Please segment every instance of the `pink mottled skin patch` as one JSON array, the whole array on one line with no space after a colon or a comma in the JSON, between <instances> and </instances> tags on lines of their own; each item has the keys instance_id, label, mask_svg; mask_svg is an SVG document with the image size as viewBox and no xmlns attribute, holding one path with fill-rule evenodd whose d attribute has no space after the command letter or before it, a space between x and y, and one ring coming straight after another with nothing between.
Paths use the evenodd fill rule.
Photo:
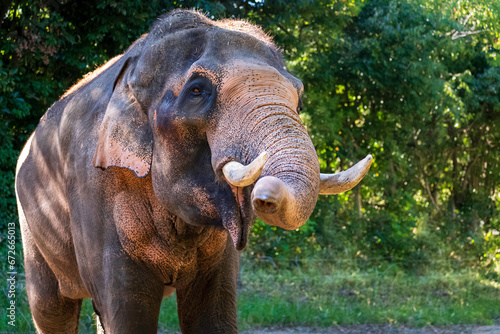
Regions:
<instances>
[{"instance_id":1,"label":"pink mottled skin patch","mask_svg":"<svg viewBox=\"0 0 500 334\"><path fill-rule=\"evenodd\" d=\"M117 170L121 183L128 184L117 195L111 187L108 195L114 204L113 215L122 247L134 260L146 263L164 278L165 282L171 284L175 287L192 274L200 266L207 266L206 261L220 261L226 244L227 234L224 230L213 227L197 227L186 224L176 217L167 212L162 205L156 201L153 190L147 184L151 176L145 176L143 185L139 186L135 181L136 177L131 171ZM210 215L214 208L210 207L204 191L194 191L193 193L201 203L206 202L206 213Z\"/></svg>"},{"instance_id":2,"label":"pink mottled skin patch","mask_svg":"<svg viewBox=\"0 0 500 334\"><path fill-rule=\"evenodd\" d=\"M137 156L134 151L132 151L121 145L121 143L110 138L102 150L106 151L96 155L94 159L94 164L103 168L106 168L112 166L120 166L135 171L138 177L143 177L150 171L150 163L142 158Z\"/></svg>"}]
</instances>

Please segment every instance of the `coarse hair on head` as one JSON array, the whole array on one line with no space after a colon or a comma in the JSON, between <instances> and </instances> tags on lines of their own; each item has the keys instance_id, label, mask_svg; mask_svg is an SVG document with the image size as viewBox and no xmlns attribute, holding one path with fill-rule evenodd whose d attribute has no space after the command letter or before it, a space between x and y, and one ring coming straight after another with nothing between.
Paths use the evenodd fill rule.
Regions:
<instances>
[{"instance_id":1,"label":"coarse hair on head","mask_svg":"<svg viewBox=\"0 0 500 334\"><path fill-rule=\"evenodd\" d=\"M155 35L175 32L176 31L204 27L216 27L248 34L260 40L275 50L278 50L271 37L263 31L263 29L246 20L240 19L232 19L212 20L205 15L201 10L196 10L176 9L160 17L153 25L150 31L150 34Z\"/></svg>"}]
</instances>

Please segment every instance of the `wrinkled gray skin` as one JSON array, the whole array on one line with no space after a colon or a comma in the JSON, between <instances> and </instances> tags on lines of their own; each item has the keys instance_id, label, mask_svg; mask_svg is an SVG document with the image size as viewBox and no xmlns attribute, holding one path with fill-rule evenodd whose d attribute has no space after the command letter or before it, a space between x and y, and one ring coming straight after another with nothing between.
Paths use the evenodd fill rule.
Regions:
<instances>
[{"instance_id":1,"label":"wrinkled gray skin","mask_svg":"<svg viewBox=\"0 0 500 334\"><path fill-rule=\"evenodd\" d=\"M319 184L319 164L314 148L298 116L302 83L285 71L280 52L258 28L242 22L213 22L195 12L176 11L160 19L146 36L141 37L121 56L116 58L74 87L48 110L24 149L18 162L16 185L25 258L27 292L34 322L40 333L76 333L82 298L90 298L106 333L156 333L160 305L163 297L176 290L180 323L183 333L237 333L236 290L239 251L245 247L250 227L257 214L268 223L290 229L300 227L307 219L316 204ZM265 150L269 155L257 184L241 188L229 186L221 171L225 163L234 160L247 165ZM266 203L266 197L279 197L278 203ZM278 193L286 188L290 193L281 199Z\"/></svg>"}]
</instances>

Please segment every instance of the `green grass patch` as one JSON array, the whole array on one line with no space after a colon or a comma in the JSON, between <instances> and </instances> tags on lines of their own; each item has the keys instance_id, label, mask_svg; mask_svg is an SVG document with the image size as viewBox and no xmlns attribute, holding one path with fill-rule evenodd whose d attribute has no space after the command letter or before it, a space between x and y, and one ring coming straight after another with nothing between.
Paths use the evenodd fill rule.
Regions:
<instances>
[{"instance_id":1,"label":"green grass patch","mask_svg":"<svg viewBox=\"0 0 500 334\"><path fill-rule=\"evenodd\" d=\"M495 319L500 317L500 284L481 278L479 274L472 272L463 272L446 274L432 273L425 276L416 276L398 272L394 273L371 271L340 272L324 268L320 270L265 270L249 271L242 276L242 288L239 293L239 319L241 328L275 325L307 325L325 327L340 324L403 324L409 327L422 327L428 325L478 324L491 324Z\"/></svg>"},{"instance_id":2,"label":"green grass patch","mask_svg":"<svg viewBox=\"0 0 500 334\"><path fill-rule=\"evenodd\" d=\"M333 325L380 324L399 324L411 327L422 327L428 325L481 324L491 324L496 319L500 318L500 283L485 279L475 272L467 271L447 273L429 273L423 277L396 271L338 271L333 268L324 267L312 269L300 269L284 270L255 268L244 270L241 277L242 288L238 291L238 312L240 329L278 325L298 325L328 327ZM6 316L7 299L2 297L0 332L34 332L23 282L22 275L17 283L18 291L16 302L16 329L7 325ZM171 332L179 330L176 308L175 295L163 300L160 316L159 329L163 332ZM95 333L95 318L90 300L84 300L80 320L80 333Z\"/></svg>"},{"instance_id":3,"label":"green grass patch","mask_svg":"<svg viewBox=\"0 0 500 334\"><path fill-rule=\"evenodd\" d=\"M159 331L164 332L176 331L180 331L179 322L177 315L177 306L175 293L167 298L164 298L160 312L159 323L158 327Z\"/></svg>"}]
</instances>

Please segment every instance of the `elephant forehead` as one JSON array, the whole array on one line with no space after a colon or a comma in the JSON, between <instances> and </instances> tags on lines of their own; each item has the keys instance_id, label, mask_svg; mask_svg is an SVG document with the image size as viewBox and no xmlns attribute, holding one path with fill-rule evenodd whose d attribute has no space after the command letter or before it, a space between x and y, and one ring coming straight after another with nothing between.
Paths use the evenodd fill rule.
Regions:
<instances>
[{"instance_id":1,"label":"elephant forehead","mask_svg":"<svg viewBox=\"0 0 500 334\"><path fill-rule=\"evenodd\" d=\"M220 90L221 100L231 101L232 106L239 101L243 102L255 101L260 98L264 98L266 104L277 104L284 105L292 109L296 108L298 104L298 93L292 82L273 67L265 64L251 63L241 61L237 61L227 65L221 79Z\"/></svg>"}]
</instances>

